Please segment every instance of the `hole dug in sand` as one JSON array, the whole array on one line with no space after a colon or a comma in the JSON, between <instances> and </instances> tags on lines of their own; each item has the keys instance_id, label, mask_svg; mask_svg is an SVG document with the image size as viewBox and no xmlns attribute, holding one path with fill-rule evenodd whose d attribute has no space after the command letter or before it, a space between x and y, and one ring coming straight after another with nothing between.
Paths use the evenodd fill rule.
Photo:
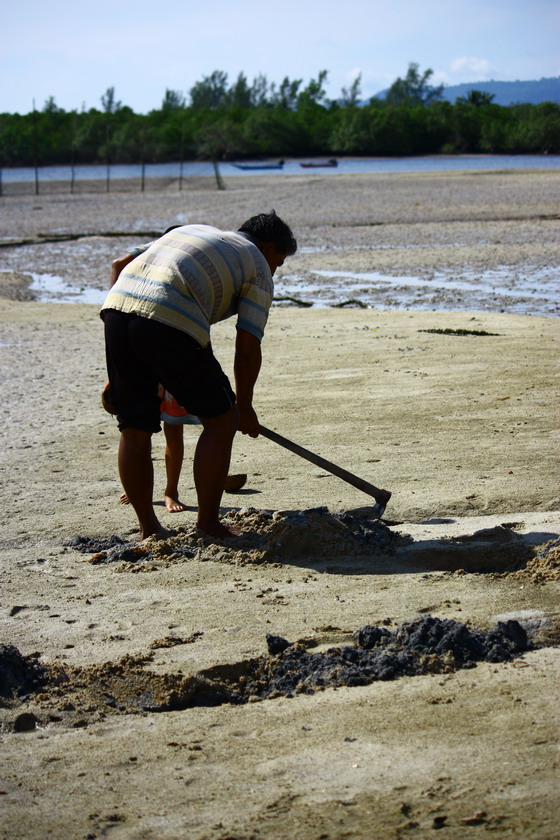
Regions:
<instances>
[{"instance_id":1,"label":"hole dug in sand","mask_svg":"<svg viewBox=\"0 0 560 840\"><path fill-rule=\"evenodd\" d=\"M400 549L398 553L399 559L406 564L420 567L427 571L461 571L473 573L490 573L511 572L519 569L534 557L534 543L531 537L518 533L506 525L498 525L493 527L479 530L469 535L422 541L412 541ZM543 540L551 535L542 535Z\"/></svg>"},{"instance_id":2,"label":"hole dug in sand","mask_svg":"<svg viewBox=\"0 0 560 840\"><path fill-rule=\"evenodd\" d=\"M71 727L81 727L112 714L170 712L201 706L216 706L226 703L240 705L253 701L313 693L332 687L364 686L376 681L433 673L449 673L462 668L470 668L483 661L494 663L513 660L534 647L521 624L515 620L499 621L494 629L487 631L476 630L451 619L424 616L390 630L383 626L365 626L354 633L354 644L328 648L323 651L309 652L310 642L291 643L279 636L267 636L268 653L260 657L207 669L189 677L180 673L156 674L144 668L152 657L126 657L117 662L84 667L38 664L37 657L24 657L12 646L0 646L0 672L3 678L0 699L2 728L18 731L18 720L32 715L37 725L62 722Z\"/></svg>"}]
</instances>

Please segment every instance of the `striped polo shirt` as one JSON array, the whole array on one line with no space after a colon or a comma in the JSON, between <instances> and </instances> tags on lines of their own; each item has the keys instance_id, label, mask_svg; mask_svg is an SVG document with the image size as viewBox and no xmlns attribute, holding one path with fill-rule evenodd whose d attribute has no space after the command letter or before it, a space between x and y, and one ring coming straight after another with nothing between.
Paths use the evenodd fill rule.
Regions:
<instances>
[{"instance_id":1,"label":"striped polo shirt","mask_svg":"<svg viewBox=\"0 0 560 840\"><path fill-rule=\"evenodd\" d=\"M113 309L153 319L188 333L203 347L210 342L210 325L237 314L237 328L245 330L262 339L273 295L273 283L270 269L262 253L246 234L238 232L225 232L206 225L186 225L172 230L153 242L135 251L142 251L125 268L107 295L101 311Z\"/></svg>"}]
</instances>

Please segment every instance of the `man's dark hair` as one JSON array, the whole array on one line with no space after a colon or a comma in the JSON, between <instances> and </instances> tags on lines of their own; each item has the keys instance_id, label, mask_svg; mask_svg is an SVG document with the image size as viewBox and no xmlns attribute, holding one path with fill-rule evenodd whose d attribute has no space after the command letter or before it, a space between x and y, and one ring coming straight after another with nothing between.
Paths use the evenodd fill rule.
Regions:
<instances>
[{"instance_id":1,"label":"man's dark hair","mask_svg":"<svg viewBox=\"0 0 560 840\"><path fill-rule=\"evenodd\" d=\"M279 218L273 209L270 213L262 213L254 216L247 220L239 229L239 231L247 234L253 239L263 243L273 242L280 251L288 256L294 254L297 249L297 243L289 226Z\"/></svg>"}]
</instances>

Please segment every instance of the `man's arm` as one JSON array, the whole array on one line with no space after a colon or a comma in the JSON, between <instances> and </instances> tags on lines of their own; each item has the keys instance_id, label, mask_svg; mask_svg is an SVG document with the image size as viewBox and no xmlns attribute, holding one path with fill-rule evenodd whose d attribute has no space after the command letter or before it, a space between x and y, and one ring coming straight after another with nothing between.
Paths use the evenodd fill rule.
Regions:
<instances>
[{"instance_id":1,"label":"man's arm","mask_svg":"<svg viewBox=\"0 0 560 840\"><path fill-rule=\"evenodd\" d=\"M111 267L110 284L110 289L115 284L123 268L131 262L135 258L136 254L132 253L127 253L116 259L112 263Z\"/></svg>"},{"instance_id":2,"label":"man's arm","mask_svg":"<svg viewBox=\"0 0 560 840\"><path fill-rule=\"evenodd\" d=\"M234 369L237 402L239 413L239 430L244 434L254 437L259 436L259 423L257 415L252 406L253 392L260 370L262 358L260 342L253 334L241 329L237 329Z\"/></svg>"}]
</instances>

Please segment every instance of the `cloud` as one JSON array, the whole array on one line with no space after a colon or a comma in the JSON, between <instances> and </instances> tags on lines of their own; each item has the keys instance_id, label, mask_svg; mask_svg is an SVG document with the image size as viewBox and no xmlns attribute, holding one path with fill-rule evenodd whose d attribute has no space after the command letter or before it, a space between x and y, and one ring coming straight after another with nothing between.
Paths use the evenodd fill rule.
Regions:
<instances>
[{"instance_id":1,"label":"cloud","mask_svg":"<svg viewBox=\"0 0 560 840\"><path fill-rule=\"evenodd\" d=\"M491 79L497 72L497 68L487 60L482 58L465 56L455 59L451 64L451 72L456 75L463 77L469 77L466 81L483 81Z\"/></svg>"}]
</instances>

